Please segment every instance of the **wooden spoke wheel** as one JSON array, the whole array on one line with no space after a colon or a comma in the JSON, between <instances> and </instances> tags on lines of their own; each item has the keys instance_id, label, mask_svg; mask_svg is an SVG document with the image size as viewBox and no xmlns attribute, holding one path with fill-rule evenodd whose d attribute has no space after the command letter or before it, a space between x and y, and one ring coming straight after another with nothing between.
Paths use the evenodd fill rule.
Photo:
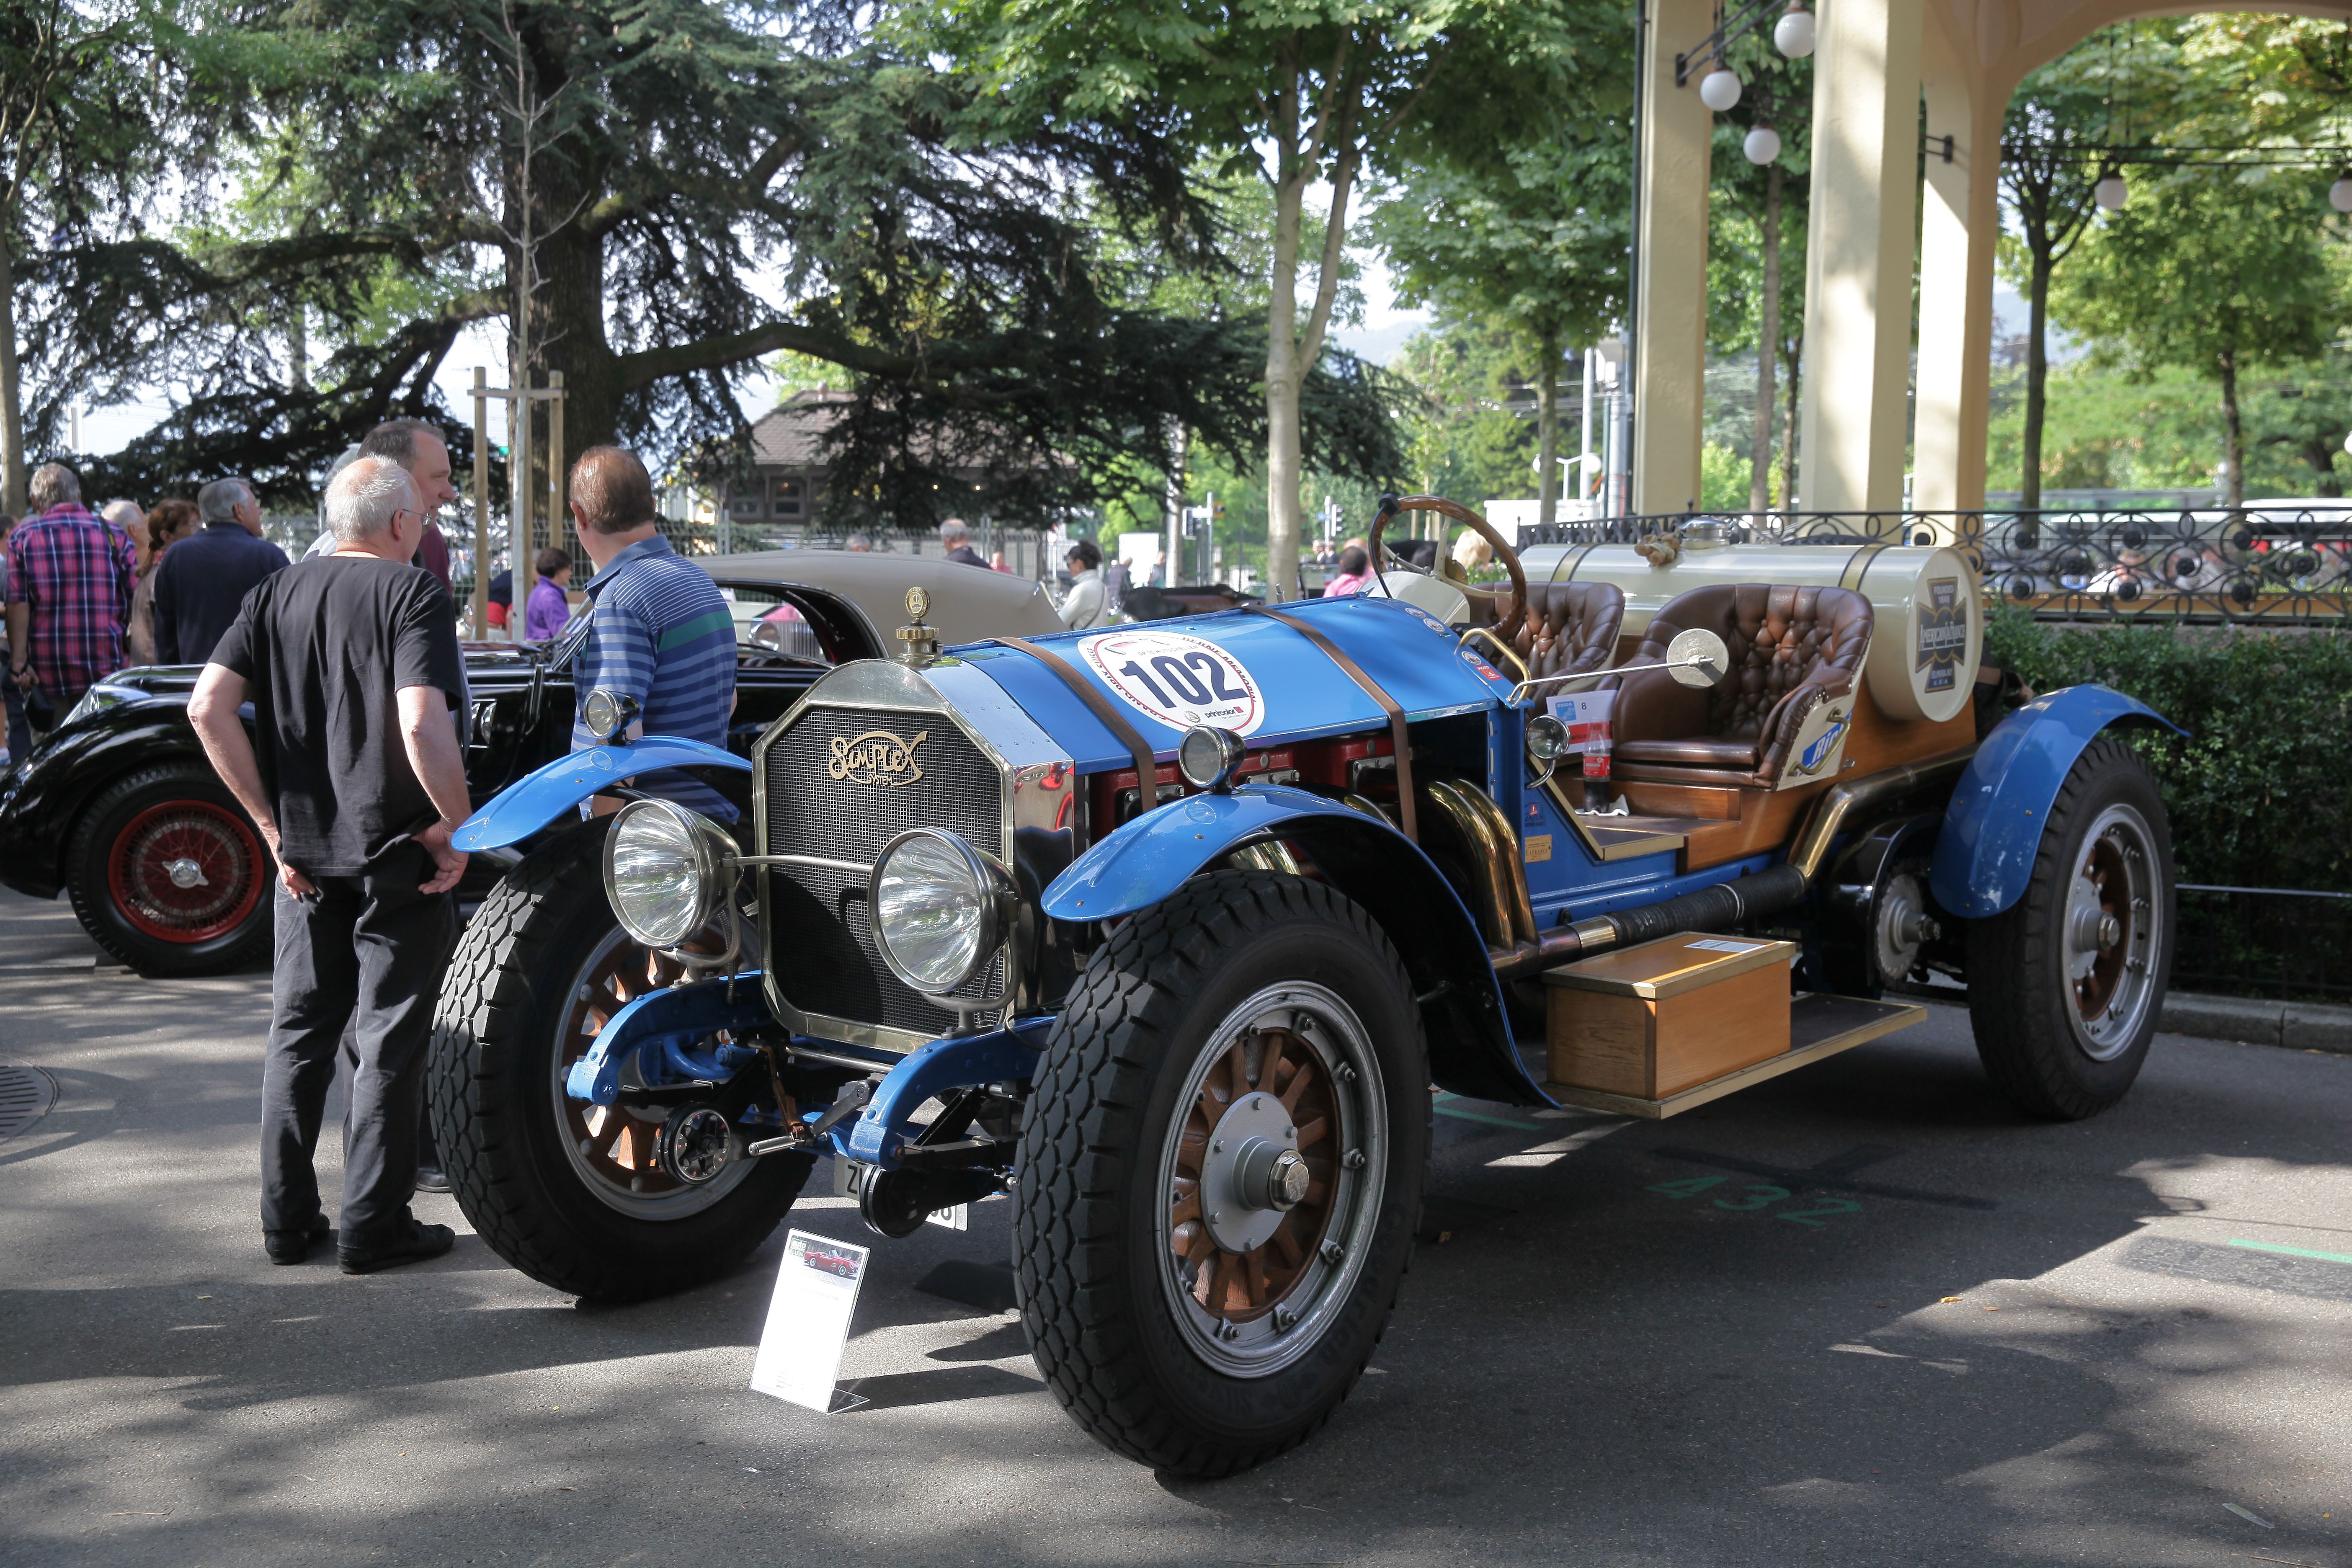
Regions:
<instances>
[{"instance_id":1,"label":"wooden spoke wheel","mask_svg":"<svg viewBox=\"0 0 2352 1568\"><path fill-rule=\"evenodd\" d=\"M593 949L569 989L558 1023L556 1047L550 1058L553 1111L574 1169L597 1198L623 1213L644 1218L675 1218L707 1208L726 1195L751 1167L751 1162L730 1162L714 1179L701 1184L682 1183L661 1164L655 1152L667 1108L597 1105L571 1098L564 1085L572 1066L589 1053L599 1032L631 1001L677 982L685 969L679 959L635 943L616 924ZM622 1069L622 1091L643 1085L633 1063Z\"/></svg>"},{"instance_id":2,"label":"wooden spoke wheel","mask_svg":"<svg viewBox=\"0 0 2352 1568\"><path fill-rule=\"evenodd\" d=\"M1188 1078L1161 1160L1166 1204L1161 1229L1163 1284L1195 1352L1229 1373L1262 1376L1288 1363L1315 1342L1322 1321L1351 1286L1378 1216L1388 1137L1379 1064L1362 1021L1336 993L1313 983L1270 985L1246 1000L1213 1030Z\"/></svg>"},{"instance_id":3,"label":"wooden spoke wheel","mask_svg":"<svg viewBox=\"0 0 2352 1568\"><path fill-rule=\"evenodd\" d=\"M1171 1242L1192 1300L1206 1312L1227 1322L1244 1322L1277 1309L1297 1285L1321 1241L1333 1210L1338 1159L1332 1079L1321 1058L1304 1039L1281 1026L1255 1027L1234 1039L1195 1095L1179 1140L1170 1215ZM1213 1226L1203 1200L1203 1173L1224 1189L1217 1194L1219 1207ZM1257 1122L1265 1122L1259 1142L1269 1152L1252 1162L1246 1148ZM1251 1098L1264 1100L1263 1115L1252 1116ZM1233 1190L1255 1179L1255 1191Z\"/></svg>"}]
</instances>

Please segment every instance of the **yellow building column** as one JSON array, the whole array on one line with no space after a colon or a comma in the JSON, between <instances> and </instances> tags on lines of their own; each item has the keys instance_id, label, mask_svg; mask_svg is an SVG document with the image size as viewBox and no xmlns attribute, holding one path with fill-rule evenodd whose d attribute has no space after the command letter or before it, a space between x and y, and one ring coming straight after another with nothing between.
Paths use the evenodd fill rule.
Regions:
<instances>
[{"instance_id":1,"label":"yellow building column","mask_svg":"<svg viewBox=\"0 0 2352 1568\"><path fill-rule=\"evenodd\" d=\"M1800 442L1800 500L1805 510L1895 510L1902 502L1906 448L1917 163L1922 0L1837 0L1819 13Z\"/></svg>"},{"instance_id":2,"label":"yellow building column","mask_svg":"<svg viewBox=\"0 0 2352 1568\"><path fill-rule=\"evenodd\" d=\"M1679 88L1675 81L1675 56L1694 47L1712 31L1716 19L1712 0L1651 0L1642 109L1633 377L1634 437L1631 460L1633 511L1640 513L1680 511L1699 496L1703 420L1712 112L1698 100L1698 79L1709 67L1702 66Z\"/></svg>"},{"instance_id":3,"label":"yellow building column","mask_svg":"<svg viewBox=\"0 0 2352 1568\"><path fill-rule=\"evenodd\" d=\"M1915 402L1913 505L1924 512L1981 509L1985 489L1993 279L2000 220L1998 193L2000 142L2006 108L1946 36L1937 15L1930 11L1924 34L1922 58L1927 139L1925 204L1920 221L1917 355ZM1938 524L1938 542L1950 542L1948 529ZM1946 162L1943 137L1951 137L1949 162Z\"/></svg>"}]
</instances>

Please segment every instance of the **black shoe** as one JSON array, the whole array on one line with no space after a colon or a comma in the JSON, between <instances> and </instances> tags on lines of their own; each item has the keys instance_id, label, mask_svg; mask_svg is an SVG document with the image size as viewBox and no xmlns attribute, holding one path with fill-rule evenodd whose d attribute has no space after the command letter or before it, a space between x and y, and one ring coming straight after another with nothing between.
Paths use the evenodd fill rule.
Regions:
<instances>
[{"instance_id":1,"label":"black shoe","mask_svg":"<svg viewBox=\"0 0 2352 1568\"><path fill-rule=\"evenodd\" d=\"M417 1169L415 1185L416 1191L446 1194L451 1192L451 1184L445 1171L436 1163L420 1163Z\"/></svg>"},{"instance_id":2,"label":"black shoe","mask_svg":"<svg viewBox=\"0 0 2352 1568\"><path fill-rule=\"evenodd\" d=\"M264 1229L265 1248L271 1261L279 1265L296 1265L305 1261L318 1243L326 1239L331 1233L330 1222L322 1213L314 1215L308 1227L298 1229Z\"/></svg>"},{"instance_id":3,"label":"black shoe","mask_svg":"<svg viewBox=\"0 0 2352 1568\"><path fill-rule=\"evenodd\" d=\"M362 1274L433 1258L449 1252L454 1245L454 1231L446 1226L418 1222L407 1215L399 1224L385 1227L356 1245L347 1240L339 1249L340 1268L346 1274Z\"/></svg>"}]
</instances>

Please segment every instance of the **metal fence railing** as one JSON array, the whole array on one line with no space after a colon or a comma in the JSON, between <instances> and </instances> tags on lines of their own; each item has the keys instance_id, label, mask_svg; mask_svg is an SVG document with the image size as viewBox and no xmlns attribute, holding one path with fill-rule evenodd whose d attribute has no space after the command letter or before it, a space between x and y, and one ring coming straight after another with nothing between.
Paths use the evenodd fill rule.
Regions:
<instances>
[{"instance_id":1,"label":"metal fence railing","mask_svg":"<svg viewBox=\"0 0 2352 1568\"><path fill-rule=\"evenodd\" d=\"M2174 990L2212 992L2287 1000L2346 1002L2352 999L2352 893L2183 884L2179 889L2179 927L2170 982Z\"/></svg>"},{"instance_id":2,"label":"metal fence railing","mask_svg":"<svg viewBox=\"0 0 2352 1568\"><path fill-rule=\"evenodd\" d=\"M1628 543L1702 524L1715 525L1735 542L1771 541L1786 544L1894 543L1949 545L1978 566L1985 595L2054 620L2159 620L2178 622L2352 625L2352 501L2152 510L2063 510L1714 512L1634 516L1521 528L1520 548L1544 543Z\"/></svg>"}]
</instances>

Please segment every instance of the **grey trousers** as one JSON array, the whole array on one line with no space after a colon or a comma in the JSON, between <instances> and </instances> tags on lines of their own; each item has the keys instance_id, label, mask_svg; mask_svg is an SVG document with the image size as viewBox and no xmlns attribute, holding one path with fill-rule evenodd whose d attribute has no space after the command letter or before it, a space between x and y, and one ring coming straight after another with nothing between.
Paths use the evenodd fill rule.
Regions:
<instances>
[{"instance_id":1,"label":"grey trousers","mask_svg":"<svg viewBox=\"0 0 2352 1568\"><path fill-rule=\"evenodd\" d=\"M276 940L272 1022L264 1069L261 1143L264 1228L301 1229L321 1210L312 1158L339 1053L349 1065L350 1092L344 1124L344 1185L340 1217L342 1246L403 1223L415 1190L425 1051L431 1018L457 930L453 894L423 895L416 889L432 873L430 858L414 843L397 846L362 877L318 879L318 895L299 900L278 885L274 903Z\"/></svg>"}]
</instances>

